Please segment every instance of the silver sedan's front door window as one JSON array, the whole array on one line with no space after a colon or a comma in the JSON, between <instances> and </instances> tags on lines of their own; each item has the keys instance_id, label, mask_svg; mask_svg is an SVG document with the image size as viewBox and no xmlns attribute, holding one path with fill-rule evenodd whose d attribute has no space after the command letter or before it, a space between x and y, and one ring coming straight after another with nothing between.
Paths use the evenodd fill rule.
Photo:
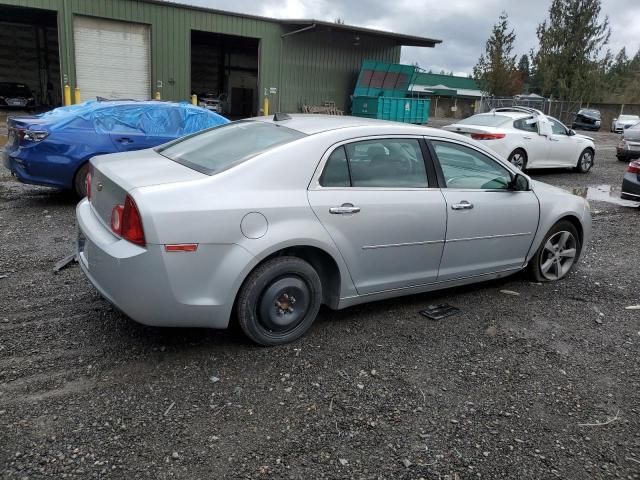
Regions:
<instances>
[{"instance_id":1,"label":"silver sedan's front door window","mask_svg":"<svg viewBox=\"0 0 640 480\"><path fill-rule=\"evenodd\" d=\"M311 186L308 196L312 208L335 242L343 257L359 294L366 294L436 282L444 241L446 222L446 213L443 195L438 188L428 188L427 170L418 139L393 138L361 141L338 147L327 157L316 185Z\"/></svg>"},{"instance_id":2,"label":"silver sedan's front door window","mask_svg":"<svg viewBox=\"0 0 640 480\"><path fill-rule=\"evenodd\" d=\"M537 228L539 216L539 206L537 198L532 191L514 191L510 189L511 173L498 162L477 150L458 143L433 140L432 144L442 171L446 188L442 190L447 203L448 215L446 240L438 280L443 281L521 268L524 262Z\"/></svg>"}]
</instances>

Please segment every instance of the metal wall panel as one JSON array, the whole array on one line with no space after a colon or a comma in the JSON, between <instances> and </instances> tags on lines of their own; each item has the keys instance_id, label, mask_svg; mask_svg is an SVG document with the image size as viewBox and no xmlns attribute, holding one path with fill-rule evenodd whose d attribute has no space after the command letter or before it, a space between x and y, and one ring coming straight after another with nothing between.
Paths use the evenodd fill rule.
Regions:
<instances>
[{"instance_id":1,"label":"metal wall panel","mask_svg":"<svg viewBox=\"0 0 640 480\"><path fill-rule=\"evenodd\" d=\"M312 105L320 105L326 102L335 102L336 107L348 113L350 109L350 96L353 92L359 71L363 60L372 59L396 64L400 59L400 48L387 40L374 37L356 36L347 32L331 30L312 30L283 38L283 52L281 90L281 110L289 112L299 112L303 104Z\"/></svg>"},{"instance_id":2,"label":"metal wall panel","mask_svg":"<svg viewBox=\"0 0 640 480\"><path fill-rule=\"evenodd\" d=\"M279 103L283 111L297 112L302 103L315 104L333 100L338 107L348 110L349 98L362 60L369 59L391 62L399 62L400 48L394 40L383 37L360 35L359 39L346 32L311 31L281 38L288 30L282 24L256 18L191 9L170 4L166 5L130 0L0 0L0 4L58 10L62 76L72 87L76 85L76 75L74 55L73 22L74 15L92 16L147 24L151 26L151 64L152 90L160 90L163 99L184 100L189 98L191 85L191 57L190 34L192 29L256 38L260 40L259 93L261 98L269 87L277 88L277 94L270 95L271 112ZM282 65L280 70L281 46L283 46ZM162 89L156 86L162 81Z\"/></svg>"}]
</instances>

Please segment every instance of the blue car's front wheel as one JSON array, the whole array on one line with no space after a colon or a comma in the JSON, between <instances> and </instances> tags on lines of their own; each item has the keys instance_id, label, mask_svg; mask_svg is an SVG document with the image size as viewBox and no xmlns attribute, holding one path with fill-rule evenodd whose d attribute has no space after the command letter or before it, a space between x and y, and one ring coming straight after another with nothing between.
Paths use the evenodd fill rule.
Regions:
<instances>
[{"instance_id":1,"label":"blue car's front wheel","mask_svg":"<svg viewBox=\"0 0 640 480\"><path fill-rule=\"evenodd\" d=\"M74 191L78 197L83 198L87 196L86 183L86 177L89 170L89 162L85 162L78 170L75 174L73 188L74 186Z\"/></svg>"}]
</instances>

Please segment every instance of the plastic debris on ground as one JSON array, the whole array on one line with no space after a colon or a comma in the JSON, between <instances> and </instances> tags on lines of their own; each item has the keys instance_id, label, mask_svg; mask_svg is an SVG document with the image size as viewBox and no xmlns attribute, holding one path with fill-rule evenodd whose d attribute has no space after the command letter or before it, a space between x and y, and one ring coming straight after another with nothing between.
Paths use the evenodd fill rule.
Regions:
<instances>
[{"instance_id":1,"label":"plastic debris on ground","mask_svg":"<svg viewBox=\"0 0 640 480\"><path fill-rule=\"evenodd\" d=\"M419 313L424 316L432 320L440 320L460 313L459 309L448 304L437 304L435 305L430 305L425 309L420 311Z\"/></svg>"},{"instance_id":2,"label":"plastic debris on ground","mask_svg":"<svg viewBox=\"0 0 640 480\"><path fill-rule=\"evenodd\" d=\"M69 255L58 261L54 266L53 271L56 273L70 265L71 263L75 263L77 262L77 258L75 253L70 255Z\"/></svg>"}]
</instances>

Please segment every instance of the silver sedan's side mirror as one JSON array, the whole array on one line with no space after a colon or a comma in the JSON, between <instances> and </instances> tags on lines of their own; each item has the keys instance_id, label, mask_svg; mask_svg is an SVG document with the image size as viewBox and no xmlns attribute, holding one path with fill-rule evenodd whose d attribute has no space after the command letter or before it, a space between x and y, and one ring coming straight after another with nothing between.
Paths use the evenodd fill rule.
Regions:
<instances>
[{"instance_id":1,"label":"silver sedan's side mirror","mask_svg":"<svg viewBox=\"0 0 640 480\"><path fill-rule=\"evenodd\" d=\"M576 135L576 131L572 129L568 129L570 130L568 132L569 136L573 136Z\"/></svg>"},{"instance_id":2,"label":"silver sedan's side mirror","mask_svg":"<svg viewBox=\"0 0 640 480\"><path fill-rule=\"evenodd\" d=\"M530 190L529 180L523 175L517 172L513 178L509 186L509 189L515 191L526 191Z\"/></svg>"}]
</instances>

